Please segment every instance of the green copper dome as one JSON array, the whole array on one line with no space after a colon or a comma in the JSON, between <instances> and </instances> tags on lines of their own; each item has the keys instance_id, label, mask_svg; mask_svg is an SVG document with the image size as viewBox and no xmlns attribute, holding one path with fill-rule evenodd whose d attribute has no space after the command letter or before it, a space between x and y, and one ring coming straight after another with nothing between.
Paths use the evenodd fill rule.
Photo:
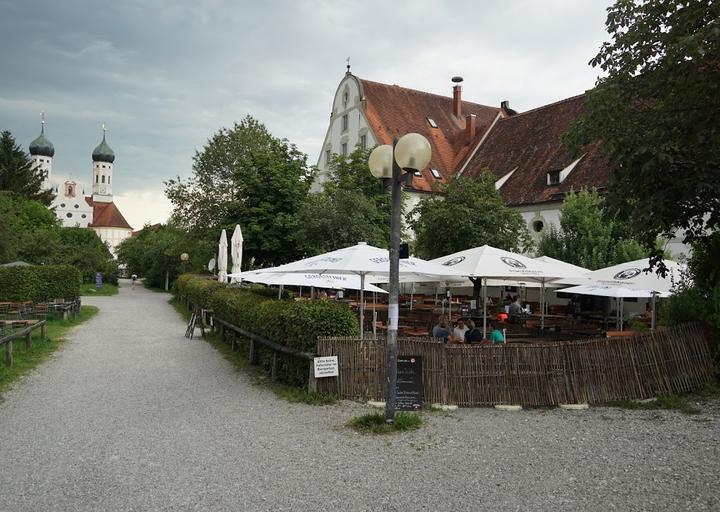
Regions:
<instances>
[{"instance_id":1,"label":"green copper dome","mask_svg":"<svg viewBox=\"0 0 720 512\"><path fill-rule=\"evenodd\" d=\"M103 133L103 138L101 143L95 148L92 154L93 162L104 162L113 163L115 156L113 151L106 142L105 135Z\"/></svg>"},{"instance_id":2,"label":"green copper dome","mask_svg":"<svg viewBox=\"0 0 720 512\"><path fill-rule=\"evenodd\" d=\"M52 143L45 137L44 132L44 125L41 132L41 134L37 138L30 143L29 147L29 151L31 155L39 155L49 157L54 157L54 147Z\"/></svg>"}]
</instances>

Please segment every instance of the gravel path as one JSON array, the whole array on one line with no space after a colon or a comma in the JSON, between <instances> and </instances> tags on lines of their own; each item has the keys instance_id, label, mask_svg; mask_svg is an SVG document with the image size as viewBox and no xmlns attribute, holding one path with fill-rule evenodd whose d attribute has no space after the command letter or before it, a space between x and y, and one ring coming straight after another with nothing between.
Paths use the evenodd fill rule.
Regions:
<instances>
[{"instance_id":1,"label":"gravel path","mask_svg":"<svg viewBox=\"0 0 720 512\"><path fill-rule=\"evenodd\" d=\"M345 429L343 423L368 408L351 403L321 408L283 402L266 389L252 385L204 341L184 339L184 323L166 302L169 296L124 285L119 296L86 299L102 309L94 319L74 331L66 348L8 393L0 407L0 511L249 510L660 510L720 510L717 481L720 474L720 403L702 404L703 414L691 416L670 412L643 412L596 408L582 412L536 410L513 413L482 409L427 414L428 426L403 436L363 436Z\"/></svg>"}]
</instances>

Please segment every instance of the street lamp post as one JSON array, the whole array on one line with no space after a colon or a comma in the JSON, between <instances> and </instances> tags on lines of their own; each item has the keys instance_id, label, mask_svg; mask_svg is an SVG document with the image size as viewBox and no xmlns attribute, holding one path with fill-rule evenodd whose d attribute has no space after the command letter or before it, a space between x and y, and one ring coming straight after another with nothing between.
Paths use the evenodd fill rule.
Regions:
<instances>
[{"instance_id":1,"label":"street lamp post","mask_svg":"<svg viewBox=\"0 0 720 512\"><path fill-rule=\"evenodd\" d=\"M389 297L387 343L386 402L385 418L388 423L394 421L396 400L397 366L397 343L399 308L399 252L401 228L401 186L404 179L403 172L408 171L422 170L430 163L431 149L429 142L422 135L411 133L393 141L393 146L383 145L376 147L370 155L368 163L372 174L377 178L390 179L392 196L391 205L391 226L389 256Z\"/></svg>"}]
</instances>

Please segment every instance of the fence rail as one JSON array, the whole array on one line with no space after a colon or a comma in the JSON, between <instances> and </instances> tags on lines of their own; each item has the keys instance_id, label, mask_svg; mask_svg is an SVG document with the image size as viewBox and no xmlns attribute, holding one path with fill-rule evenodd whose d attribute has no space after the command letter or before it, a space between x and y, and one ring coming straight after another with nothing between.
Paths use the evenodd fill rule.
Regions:
<instances>
[{"instance_id":1,"label":"fence rail","mask_svg":"<svg viewBox=\"0 0 720 512\"><path fill-rule=\"evenodd\" d=\"M550 342L527 345L475 346L445 346L429 338L399 338L398 343L399 354L423 357L423 395L426 402L438 402L469 406L504 404L520 404L530 406L555 405L565 403L601 403L616 400L649 398L662 393L678 393L691 391L703 385L712 378L712 359L710 351L710 331L697 324L685 325L634 337ZM317 356L338 356L339 377L319 379L318 391L335 394L344 399L380 399L384 396L386 343L384 339L360 341L356 338L318 338Z\"/></svg>"},{"instance_id":2,"label":"fence rail","mask_svg":"<svg viewBox=\"0 0 720 512\"><path fill-rule=\"evenodd\" d=\"M36 329L41 329L41 338L45 339L46 320L41 320L37 321L31 320L17 320L12 323L19 324L24 324L25 328L4 336L0 338L0 345L4 345L5 353L5 365L12 368L14 358L13 357L13 341L17 339L24 338L25 349L28 350L32 347L32 332Z\"/></svg>"}]
</instances>

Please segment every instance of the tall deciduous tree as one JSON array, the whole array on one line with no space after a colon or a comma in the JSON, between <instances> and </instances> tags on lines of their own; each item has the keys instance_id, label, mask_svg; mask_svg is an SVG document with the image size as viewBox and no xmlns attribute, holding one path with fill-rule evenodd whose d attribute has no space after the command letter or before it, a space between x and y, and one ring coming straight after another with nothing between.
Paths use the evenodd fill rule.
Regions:
<instances>
[{"instance_id":1,"label":"tall deciduous tree","mask_svg":"<svg viewBox=\"0 0 720 512\"><path fill-rule=\"evenodd\" d=\"M193 174L188 180L177 179L166 182L166 194L174 205L173 220L178 226L189 230L206 245L218 240L222 227L231 231L236 223L241 225L244 237L244 263L254 258L257 264L270 265L294 260L298 255L294 241L297 224L296 214L306 197L312 176L307 166L307 157L286 140L273 137L263 124L249 116L231 128L224 128L215 133L203 149L194 155Z\"/></svg>"},{"instance_id":2,"label":"tall deciduous tree","mask_svg":"<svg viewBox=\"0 0 720 512\"><path fill-rule=\"evenodd\" d=\"M42 185L45 178L45 172L39 169L33 168L29 157L16 142L12 135L9 131L3 131L0 135L0 191L4 191L24 198L36 200L47 206L52 201L52 192L48 190L43 190Z\"/></svg>"},{"instance_id":3,"label":"tall deciduous tree","mask_svg":"<svg viewBox=\"0 0 720 512\"><path fill-rule=\"evenodd\" d=\"M590 64L606 73L588 93L589 113L577 121L565 137L571 148L579 151L584 144L600 139L616 171L609 190L609 202L624 217L631 220L647 248L652 249L658 236L671 238L677 229L684 230L685 242L690 243L717 229L720 222L720 3L713 0L619 0L608 9L606 25L612 40L605 43ZM656 249L655 260L661 257Z\"/></svg>"},{"instance_id":4,"label":"tall deciduous tree","mask_svg":"<svg viewBox=\"0 0 720 512\"><path fill-rule=\"evenodd\" d=\"M531 249L532 241L520 214L506 206L495 186L495 177L485 170L478 179L454 178L444 189L444 195L435 194L422 200L409 214L408 222L416 234L416 252L421 257L430 259L486 244L498 248L516 252Z\"/></svg>"},{"instance_id":5,"label":"tall deciduous tree","mask_svg":"<svg viewBox=\"0 0 720 512\"><path fill-rule=\"evenodd\" d=\"M390 196L380 180L373 177L369 170L368 163L369 151L359 148L346 157L339 155L334 158L330 167L330 172L321 192L310 194L298 214L297 244L304 255L309 256L349 246L363 241L375 246L387 247L389 239Z\"/></svg>"},{"instance_id":6,"label":"tall deciduous tree","mask_svg":"<svg viewBox=\"0 0 720 512\"><path fill-rule=\"evenodd\" d=\"M541 238L538 248L539 255L545 255L593 270L645 257L648 252L636 241L627 237L627 230L623 224L611 216L604 206L604 201L595 190L582 190L577 193L571 191L565 198L560 210L560 225L559 229L552 225L549 232Z\"/></svg>"}]
</instances>

